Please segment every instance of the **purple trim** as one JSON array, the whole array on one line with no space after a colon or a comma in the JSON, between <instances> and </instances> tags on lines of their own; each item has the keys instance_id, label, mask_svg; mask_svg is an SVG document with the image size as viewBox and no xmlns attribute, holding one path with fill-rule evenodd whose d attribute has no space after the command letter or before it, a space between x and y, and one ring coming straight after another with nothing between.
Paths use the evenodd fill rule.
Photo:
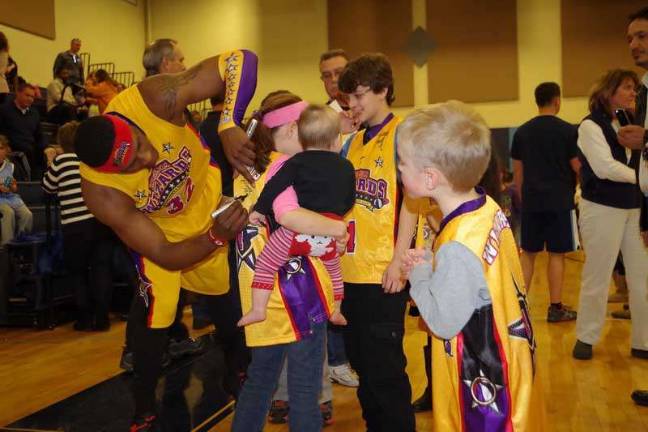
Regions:
<instances>
[{"instance_id":1,"label":"purple trim","mask_svg":"<svg viewBox=\"0 0 648 432\"><path fill-rule=\"evenodd\" d=\"M440 225L439 234L449 222L456 217L476 210L482 207L486 202L486 195L484 191L481 187L476 187L475 190L480 196L474 200L468 201L463 203L445 217L443 219Z\"/></svg>"},{"instance_id":2,"label":"purple trim","mask_svg":"<svg viewBox=\"0 0 648 432\"><path fill-rule=\"evenodd\" d=\"M389 113L385 119L379 124L372 126L367 127L364 133L363 138L363 144L365 144L375 137L394 117L394 113Z\"/></svg>"},{"instance_id":3,"label":"purple trim","mask_svg":"<svg viewBox=\"0 0 648 432\"><path fill-rule=\"evenodd\" d=\"M243 54L243 62L238 91L236 96L236 100L234 109L233 118L236 125L241 125L247 108L255 92L257 83L257 73L258 59L255 53L248 50L240 50Z\"/></svg>"},{"instance_id":4,"label":"purple trim","mask_svg":"<svg viewBox=\"0 0 648 432\"><path fill-rule=\"evenodd\" d=\"M311 328L313 323L321 323L328 320L328 315L325 307L318 293L317 279L311 264L307 258L299 257L291 260L278 271L279 285L285 305L286 309L292 320L294 329L298 339L311 335L313 330Z\"/></svg>"}]
</instances>

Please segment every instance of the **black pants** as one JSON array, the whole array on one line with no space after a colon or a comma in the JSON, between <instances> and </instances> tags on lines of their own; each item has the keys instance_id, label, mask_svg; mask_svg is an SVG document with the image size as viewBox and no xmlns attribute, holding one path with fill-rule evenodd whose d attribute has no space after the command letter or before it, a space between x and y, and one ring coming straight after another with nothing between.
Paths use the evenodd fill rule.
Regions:
<instances>
[{"instance_id":1,"label":"black pants","mask_svg":"<svg viewBox=\"0 0 648 432\"><path fill-rule=\"evenodd\" d=\"M362 414L369 432L410 432L415 430L415 420L411 402L411 387L405 370L406 360L403 349L404 317L408 295L406 291L395 294L385 294L379 284L345 284L345 296L341 309L348 322L345 331L345 348L351 365L359 375L359 385L357 393L362 409Z\"/></svg>"},{"instance_id":2,"label":"black pants","mask_svg":"<svg viewBox=\"0 0 648 432\"><path fill-rule=\"evenodd\" d=\"M112 276L111 269L113 248L115 244L112 232L109 228L92 218L84 221L63 225L64 262L75 291L77 305L80 315L80 320L99 326L108 325L108 315L112 292Z\"/></svg>"},{"instance_id":3,"label":"black pants","mask_svg":"<svg viewBox=\"0 0 648 432\"><path fill-rule=\"evenodd\" d=\"M135 376L133 384L133 392L136 406L135 413L137 415L155 411L155 389L162 370L162 356L167 347L169 332L169 328L153 329L147 327L147 308L141 296L137 294L129 315L128 325L130 328L135 361ZM217 329L218 340L222 343L227 370L224 380L224 387L231 393L237 396L238 377L246 368L249 361L249 354L245 344L243 331L236 326L241 313L237 313L232 296L228 294L216 296L205 296L205 300L208 307L209 314Z\"/></svg>"}]
</instances>

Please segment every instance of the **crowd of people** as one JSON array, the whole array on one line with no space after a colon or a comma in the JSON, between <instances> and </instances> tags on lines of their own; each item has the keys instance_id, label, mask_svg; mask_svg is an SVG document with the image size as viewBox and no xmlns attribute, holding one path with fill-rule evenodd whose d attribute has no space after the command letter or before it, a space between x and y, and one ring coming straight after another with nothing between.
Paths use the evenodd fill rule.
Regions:
<instances>
[{"instance_id":1,"label":"crowd of people","mask_svg":"<svg viewBox=\"0 0 648 432\"><path fill-rule=\"evenodd\" d=\"M207 59L186 70L179 42L161 38L147 47L143 57L146 79L124 90L102 69L85 77L78 38L56 58L47 95L47 120L60 125L55 146L44 146L39 113L31 108L38 89L18 77L12 81L7 38L0 37L0 190L3 244L31 229L31 214L18 195L11 150L24 154L33 172L41 172L44 191L59 196L66 268L76 289L79 314L75 330L108 330L112 279L111 256L119 241L130 249L135 286L121 366L134 373L135 414L130 431L153 431L157 422L155 387L168 360L203 350L180 319L188 298L193 299L194 315L214 324L225 354L224 388L237 400L232 431L261 431L265 422L287 423L293 431L317 431L333 421L333 382L356 388L363 418L369 431L415 431L415 412L433 409L436 430L545 430L544 405L536 377L536 343L526 300L538 252L548 251L549 304L547 322L577 321L573 358L588 361L601 337L614 265L624 267L632 329L630 356L648 360L648 237L646 127L648 73L641 79L632 71L617 69L605 73L591 91L588 114L577 127L558 118L562 95L558 83L540 83L534 92L539 114L517 129L512 141L513 178L503 182L503 161L498 161L491 147L491 133L483 117L458 100L421 108L401 119L391 111L397 92L389 59L379 53L350 58L343 50L328 51L320 56L319 69L328 101L312 105L288 90L273 91L246 117L257 83L257 56L249 50L232 50ZM429 389L413 404L403 345L405 311L411 301L429 335L424 358ZM586 255L577 312L562 303L565 254L576 250L581 242ZM635 64L648 71L648 7L630 16L626 37ZM186 107L209 98L213 109L203 122ZM633 400L648 406L648 391L634 391ZM88 103L98 105L97 115L88 114Z\"/></svg>"}]
</instances>

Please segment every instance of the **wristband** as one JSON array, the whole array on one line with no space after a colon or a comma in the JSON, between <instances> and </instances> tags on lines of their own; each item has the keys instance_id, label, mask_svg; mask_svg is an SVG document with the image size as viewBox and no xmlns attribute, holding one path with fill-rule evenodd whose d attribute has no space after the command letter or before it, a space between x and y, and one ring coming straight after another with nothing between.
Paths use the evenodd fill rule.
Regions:
<instances>
[{"instance_id":1,"label":"wristband","mask_svg":"<svg viewBox=\"0 0 648 432\"><path fill-rule=\"evenodd\" d=\"M218 247L220 247L224 246L227 242L228 241L219 238L215 235L212 233L211 228L207 231L209 241Z\"/></svg>"}]
</instances>

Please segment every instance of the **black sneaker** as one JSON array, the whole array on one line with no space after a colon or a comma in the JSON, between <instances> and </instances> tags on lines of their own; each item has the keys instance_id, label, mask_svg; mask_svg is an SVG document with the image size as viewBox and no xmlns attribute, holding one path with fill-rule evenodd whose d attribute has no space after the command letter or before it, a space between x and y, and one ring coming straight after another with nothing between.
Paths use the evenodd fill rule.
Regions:
<instances>
[{"instance_id":1,"label":"black sneaker","mask_svg":"<svg viewBox=\"0 0 648 432\"><path fill-rule=\"evenodd\" d=\"M635 390L631 395L631 397L636 404L642 406L648 406L648 391L644 390Z\"/></svg>"},{"instance_id":2,"label":"black sneaker","mask_svg":"<svg viewBox=\"0 0 648 432\"><path fill-rule=\"evenodd\" d=\"M330 425L334 424L333 415L333 408L332 401L328 401L321 404L320 405L320 410L322 417L322 423L324 427Z\"/></svg>"},{"instance_id":3,"label":"black sneaker","mask_svg":"<svg viewBox=\"0 0 648 432\"><path fill-rule=\"evenodd\" d=\"M168 352L170 356L174 361L185 356L198 354L204 352L204 347L202 343L190 337L183 339L169 339Z\"/></svg>"},{"instance_id":4,"label":"black sneaker","mask_svg":"<svg viewBox=\"0 0 648 432\"><path fill-rule=\"evenodd\" d=\"M127 373L134 373L134 353L124 348L122 354L120 361L119 367ZM169 366L171 362L170 356L167 353L163 353L162 366L163 369Z\"/></svg>"},{"instance_id":5,"label":"black sneaker","mask_svg":"<svg viewBox=\"0 0 648 432\"><path fill-rule=\"evenodd\" d=\"M155 426L156 420L156 416L151 413L146 413L148 414L141 415L134 418L129 430L129 432L153 432L159 429Z\"/></svg>"},{"instance_id":6,"label":"black sneaker","mask_svg":"<svg viewBox=\"0 0 648 432\"><path fill-rule=\"evenodd\" d=\"M648 350L645 350L632 348L631 351L631 356L641 359L648 359Z\"/></svg>"},{"instance_id":7,"label":"black sneaker","mask_svg":"<svg viewBox=\"0 0 648 432\"><path fill-rule=\"evenodd\" d=\"M577 340L573 350L572 354L575 359L584 360L590 360L593 356L593 352L592 345L584 343L579 340Z\"/></svg>"},{"instance_id":8,"label":"black sneaker","mask_svg":"<svg viewBox=\"0 0 648 432\"><path fill-rule=\"evenodd\" d=\"M283 424L287 423L287 419L289 410L289 406L287 401L279 400L273 400L271 407L269 411L268 418L269 422L273 424Z\"/></svg>"},{"instance_id":9,"label":"black sneaker","mask_svg":"<svg viewBox=\"0 0 648 432\"><path fill-rule=\"evenodd\" d=\"M561 304L560 306L550 305L548 309L547 321L551 323L570 321L577 320L577 312Z\"/></svg>"}]
</instances>

